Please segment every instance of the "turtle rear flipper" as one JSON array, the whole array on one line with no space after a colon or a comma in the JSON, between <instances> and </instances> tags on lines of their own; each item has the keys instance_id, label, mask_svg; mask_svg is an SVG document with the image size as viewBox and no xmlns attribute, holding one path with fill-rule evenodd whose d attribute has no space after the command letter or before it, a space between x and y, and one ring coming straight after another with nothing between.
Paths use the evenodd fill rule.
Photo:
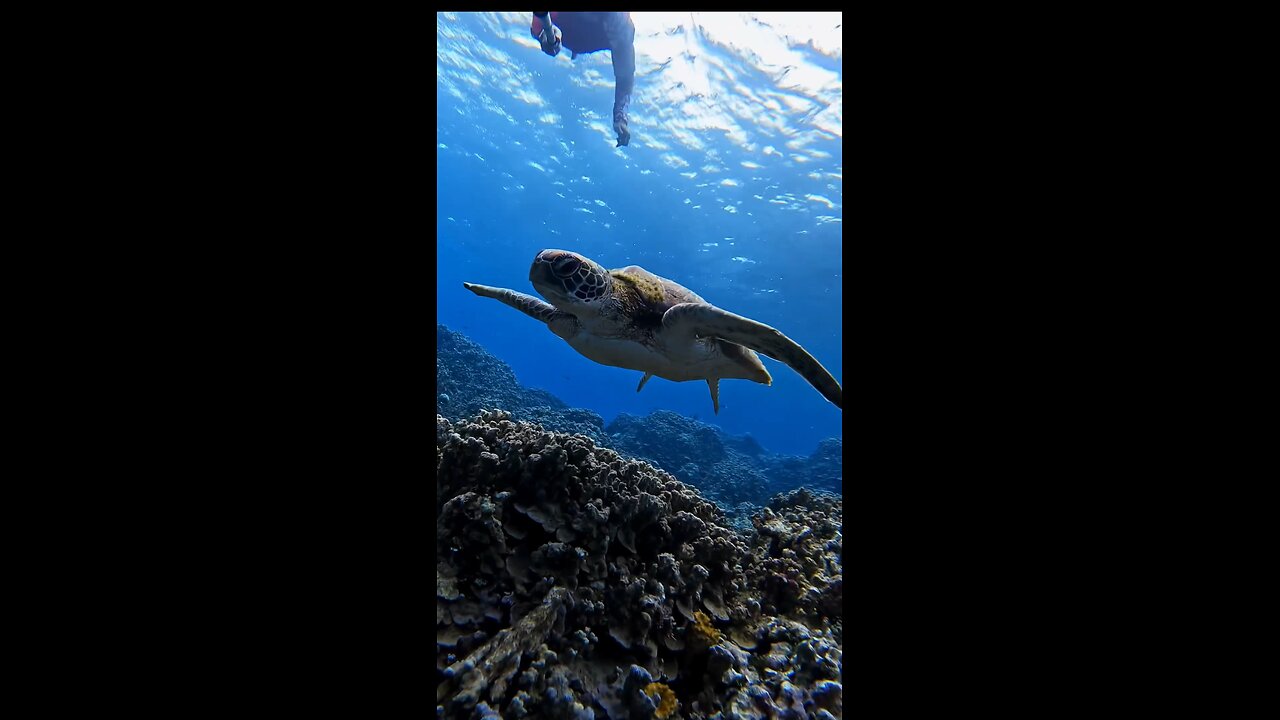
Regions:
<instances>
[{"instance_id":1,"label":"turtle rear flipper","mask_svg":"<svg viewBox=\"0 0 1280 720\"><path fill-rule=\"evenodd\" d=\"M803 377L827 399L842 409L842 389L838 381L814 358L798 344L779 331L767 325L708 304L682 303L673 306L664 313L662 324L671 333L688 337L689 341L696 337L714 337L746 347L787 365Z\"/></svg>"}]
</instances>

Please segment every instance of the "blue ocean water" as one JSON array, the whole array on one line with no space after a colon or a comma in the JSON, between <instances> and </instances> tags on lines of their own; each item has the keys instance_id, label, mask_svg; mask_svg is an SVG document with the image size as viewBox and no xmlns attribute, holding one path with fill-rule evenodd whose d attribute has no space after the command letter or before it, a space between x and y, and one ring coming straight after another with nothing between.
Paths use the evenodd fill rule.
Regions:
<instances>
[{"instance_id":1,"label":"blue ocean water","mask_svg":"<svg viewBox=\"0 0 1280 720\"><path fill-rule=\"evenodd\" d=\"M571 406L592 409L609 421L620 411L641 416L662 408L697 418L735 434L750 433L769 451L808 456L823 438L842 437L842 413L789 367L762 357L774 380L772 387L741 380L721 380L719 415L713 414L708 386L702 381L675 383L654 377L637 393L641 372L593 364L537 322L498 302L476 296L463 288L464 281L535 293L528 280L529 266L542 248L572 249L611 269L635 264L687 287L720 307L774 326L805 347L842 383L842 62L840 13L787 13L771 14L636 12L636 87L630 111L631 145L617 149L612 128L613 74L609 51L577 56L546 56L529 33L530 13L440 13L437 17L437 321L465 334L512 367L521 383L551 391Z\"/></svg>"}]
</instances>

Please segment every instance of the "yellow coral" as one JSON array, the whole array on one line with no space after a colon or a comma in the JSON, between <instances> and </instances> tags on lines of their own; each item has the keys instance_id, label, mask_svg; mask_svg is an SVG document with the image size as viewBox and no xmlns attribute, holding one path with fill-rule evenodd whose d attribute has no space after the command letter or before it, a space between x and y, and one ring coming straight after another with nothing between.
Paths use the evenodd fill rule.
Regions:
<instances>
[{"instance_id":1,"label":"yellow coral","mask_svg":"<svg viewBox=\"0 0 1280 720\"><path fill-rule=\"evenodd\" d=\"M700 648L706 648L721 642L721 633L712 626L709 616L697 610L694 614L694 622L688 625L687 636L691 643Z\"/></svg>"},{"instance_id":2,"label":"yellow coral","mask_svg":"<svg viewBox=\"0 0 1280 720\"><path fill-rule=\"evenodd\" d=\"M678 703L675 694L666 684L654 682L645 687L644 692L646 696L651 696L656 692L660 697L655 716L661 720L669 717L674 713L677 708Z\"/></svg>"}]
</instances>

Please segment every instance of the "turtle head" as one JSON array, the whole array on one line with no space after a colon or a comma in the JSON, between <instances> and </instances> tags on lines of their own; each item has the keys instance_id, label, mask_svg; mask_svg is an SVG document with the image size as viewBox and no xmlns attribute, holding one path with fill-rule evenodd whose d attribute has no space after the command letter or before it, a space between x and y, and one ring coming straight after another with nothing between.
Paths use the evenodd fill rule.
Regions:
<instances>
[{"instance_id":1,"label":"turtle head","mask_svg":"<svg viewBox=\"0 0 1280 720\"><path fill-rule=\"evenodd\" d=\"M607 294L611 284L611 279L606 269L584 256L569 251L548 249L540 252L535 258L531 268L529 278L535 289L551 304L561 310L570 311L574 305L595 302Z\"/></svg>"}]
</instances>

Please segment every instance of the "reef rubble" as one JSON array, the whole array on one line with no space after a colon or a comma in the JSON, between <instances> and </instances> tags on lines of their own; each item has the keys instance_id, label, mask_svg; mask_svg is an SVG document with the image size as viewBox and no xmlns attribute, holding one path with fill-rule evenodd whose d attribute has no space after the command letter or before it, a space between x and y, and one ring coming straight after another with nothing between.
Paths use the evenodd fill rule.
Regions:
<instances>
[{"instance_id":1,"label":"reef rubble","mask_svg":"<svg viewBox=\"0 0 1280 720\"><path fill-rule=\"evenodd\" d=\"M765 507L738 506L736 525L719 505L669 472L601 445L591 435L555 432L504 410L483 410L459 420L437 415L436 460L437 716L448 718L557 718L627 720L658 718L837 718L842 716L842 508L838 495L807 489L775 494Z\"/></svg>"}]
</instances>

